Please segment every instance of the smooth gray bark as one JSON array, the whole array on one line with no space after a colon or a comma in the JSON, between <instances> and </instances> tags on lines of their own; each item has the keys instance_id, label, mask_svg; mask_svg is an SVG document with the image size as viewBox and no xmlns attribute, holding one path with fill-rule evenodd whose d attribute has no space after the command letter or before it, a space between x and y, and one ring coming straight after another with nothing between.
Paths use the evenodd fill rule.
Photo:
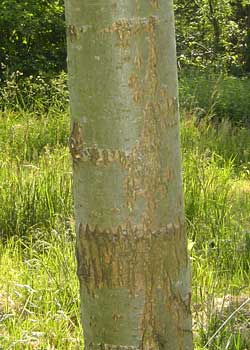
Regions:
<instances>
[{"instance_id":1,"label":"smooth gray bark","mask_svg":"<svg viewBox=\"0 0 250 350\"><path fill-rule=\"evenodd\" d=\"M176 62L173 5L171 0L66 0L67 35L68 39L68 62L72 127L70 146L73 162L74 199L77 234L77 255L81 297L82 319L86 349L142 349L189 350L193 348L192 340L190 302L190 270L188 261L183 208L180 151Z\"/></svg>"}]
</instances>

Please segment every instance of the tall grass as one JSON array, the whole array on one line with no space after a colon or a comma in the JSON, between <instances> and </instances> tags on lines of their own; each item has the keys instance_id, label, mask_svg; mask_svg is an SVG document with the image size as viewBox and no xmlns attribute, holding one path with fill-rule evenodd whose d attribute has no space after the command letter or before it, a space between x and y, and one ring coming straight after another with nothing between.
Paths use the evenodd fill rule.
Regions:
<instances>
[{"instance_id":1,"label":"tall grass","mask_svg":"<svg viewBox=\"0 0 250 350\"><path fill-rule=\"evenodd\" d=\"M15 160L6 158L1 160L0 175L0 200L1 204L0 211L0 234L4 237L16 235L21 237L31 232L42 230L48 232L62 224L67 225L68 218L72 216L71 175L69 157L66 148L53 150L53 154L47 151L34 163L28 163L19 159Z\"/></svg>"},{"instance_id":2,"label":"tall grass","mask_svg":"<svg viewBox=\"0 0 250 350\"><path fill-rule=\"evenodd\" d=\"M32 236L25 240L16 239L10 239L7 245L0 244L0 264L1 268L0 279L0 349L4 350L11 349L20 350L27 349L66 350L82 348L82 334L80 326L79 313L78 283L76 277L73 245L71 240L69 240L67 232L53 230L49 241L43 239L42 234L40 239L33 240Z\"/></svg>"},{"instance_id":3,"label":"tall grass","mask_svg":"<svg viewBox=\"0 0 250 350\"><path fill-rule=\"evenodd\" d=\"M206 116L211 120L218 122L224 119L228 119L235 124L242 125L250 125L250 78L244 78L241 79L224 75L219 76L209 72L205 73L195 72L180 74L180 94L181 106L186 110L196 110L197 117L202 117Z\"/></svg>"},{"instance_id":4,"label":"tall grass","mask_svg":"<svg viewBox=\"0 0 250 350\"><path fill-rule=\"evenodd\" d=\"M67 148L67 136L69 132L69 122L68 113L63 110L58 95L54 94L54 105L50 99L49 109L42 99L40 104L31 100L15 107L5 105L0 117L0 221L0 349L47 349L82 349L81 330L79 323L78 292L74 254L74 224L72 210L71 179L71 163ZM245 334L250 321L248 304L220 329L221 326L238 306L234 302L236 297L243 301L250 293L250 225L249 221L250 203L250 185L249 178L250 166L248 129L241 127L233 127L227 122L218 127L213 127L205 121L196 126L192 116L193 112L189 110L184 114L182 133L185 199L188 236L193 269L193 306L196 349L203 349L206 343L209 350L229 349L246 350L250 345ZM228 295L233 300L229 309L227 301ZM218 328L220 333L213 338Z\"/></svg>"},{"instance_id":5,"label":"tall grass","mask_svg":"<svg viewBox=\"0 0 250 350\"><path fill-rule=\"evenodd\" d=\"M227 122L218 128L214 128L206 123L202 123L198 128L194 126L195 122L191 119L183 121L182 135L183 149L184 180L186 215L193 270L193 305L196 348L201 350L206 343L206 349L216 350L225 349L232 350L236 349L243 350L250 348L249 330L250 314L250 302L246 304L243 310L230 319L213 339L213 336L223 323L238 306L238 300L244 301L250 294L250 225L249 221L250 201L249 160L245 157L244 146L248 149L249 141L247 134L248 130L244 128L231 127ZM230 304L225 301L230 298Z\"/></svg>"}]
</instances>

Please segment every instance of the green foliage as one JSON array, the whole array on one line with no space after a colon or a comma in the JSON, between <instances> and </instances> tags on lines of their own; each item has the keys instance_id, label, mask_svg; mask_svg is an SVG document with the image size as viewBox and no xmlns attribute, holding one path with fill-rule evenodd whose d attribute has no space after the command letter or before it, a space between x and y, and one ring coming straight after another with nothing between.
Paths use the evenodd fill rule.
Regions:
<instances>
[{"instance_id":1,"label":"green foliage","mask_svg":"<svg viewBox=\"0 0 250 350\"><path fill-rule=\"evenodd\" d=\"M179 67L183 69L196 67L200 70L205 70L209 67L215 71L223 71L235 75L245 75L250 73L250 5L248 0L199 0L195 1L183 0L175 0L176 14L176 26ZM25 76L34 75L54 75L66 68L66 39L64 23L64 17L63 0L44 0L40 1L30 0L21 1L17 0L3 0L1 4L0 21L0 55L1 59L0 76L1 80L10 79L13 72L22 72Z\"/></svg>"},{"instance_id":2,"label":"green foliage","mask_svg":"<svg viewBox=\"0 0 250 350\"><path fill-rule=\"evenodd\" d=\"M201 70L207 70L208 67L216 72L221 71L236 75L242 75L250 73L250 61L249 57L250 49L250 6L247 1L245 3L240 0L222 0L218 1L212 0L200 0L192 2L185 0L175 0L176 16L177 49L179 58L179 64L180 68L189 68L195 67Z\"/></svg>"},{"instance_id":3,"label":"green foliage","mask_svg":"<svg viewBox=\"0 0 250 350\"><path fill-rule=\"evenodd\" d=\"M249 125L250 119L250 78L236 78L228 76L220 76L213 74L198 74L194 72L187 73L180 75L180 102L181 108L191 113L195 113L199 119L205 118L209 121L220 122L224 119L228 119L235 124Z\"/></svg>"},{"instance_id":4,"label":"green foliage","mask_svg":"<svg viewBox=\"0 0 250 350\"><path fill-rule=\"evenodd\" d=\"M42 71L52 74L57 73L66 67L66 57L63 0L42 0L38 1L34 0L26 0L22 1L14 0L1 0L0 23L0 31L1 35L0 42L0 54L1 60L0 77L7 76L17 71L24 73L25 75L36 74Z\"/></svg>"},{"instance_id":5,"label":"green foliage","mask_svg":"<svg viewBox=\"0 0 250 350\"><path fill-rule=\"evenodd\" d=\"M213 121L217 123L225 119L229 119L232 123L236 124L249 125L250 121L250 78L238 78L216 74L200 73L193 70L181 72L179 81L180 103L182 110L191 114L195 114L199 120ZM67 74L63 72L51 79L41 75L36 77L32 76L26 77L19 73L13 73L8 80L5 81L0 92L0 109L3 111L12 111L29 114L32 112L37 116L46 114L52 118L56 118L58 111L63 112L68 108L68 99ZM58 131L56 124L55 120L55 127Z\"/></svg>"},{"instance_id":6,"label":"green foliage","mask_svg":"<svg viewBox=\"0 0 250 350\"><path fill-rule=\"evenodd\" d=\"M64 111L68 106L69 97L68 95L67 78L66 73L62 72L55 78L46 78L43 76L31 76L23 78L23 74L19 72L17 73L12 73L8 80L5 81L0 92L0 109L4 110L21 111L33 111L37 114L53 114L53 110L60 111Z\"/></svg>"}]
</instances>

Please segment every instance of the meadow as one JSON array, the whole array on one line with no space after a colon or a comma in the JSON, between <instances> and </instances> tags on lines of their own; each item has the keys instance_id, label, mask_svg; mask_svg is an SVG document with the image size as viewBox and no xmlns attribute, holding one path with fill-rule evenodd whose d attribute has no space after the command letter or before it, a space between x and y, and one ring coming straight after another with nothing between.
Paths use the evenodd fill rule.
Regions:
<instances>
[{"instance_id":1,"label":"meadow","mask_svg":"<svg viewBox=\"0 0 250 350\"><path fill-rule=\"evenodd\" d=\"M0 322L0 349L28 350L32 349L47 350L61 350L82 349L83 343L80 322L78 288L74 252L74 231L73 204L71 190L71 162L67 145L70 126L67 105L67 91L64 76L60 76L49 85L42 78L19 85L15 77L2 89L0 100L2 108L0 116ZM250 344L250 177L250 139L248 126L240 123L237 114L236 123L232 121L237 104L228 107L228 101L232 102L233 96L225 94L220 100L210 93L211 98L197 96L187 90L188 77L181 86L182 112L182 136L183 170L187 229L192 266L193 290L193 313L196 350L206 349L215 350L250 350ZM225 111L218 123L216 118L222 105ZM227 111L231 111L230 118L223 119ZM209 93L204 88L195 91ZM227 79L226 86L234 83ZM202 119L198 113L202 110Z\"/></svg>"}]
</instances>

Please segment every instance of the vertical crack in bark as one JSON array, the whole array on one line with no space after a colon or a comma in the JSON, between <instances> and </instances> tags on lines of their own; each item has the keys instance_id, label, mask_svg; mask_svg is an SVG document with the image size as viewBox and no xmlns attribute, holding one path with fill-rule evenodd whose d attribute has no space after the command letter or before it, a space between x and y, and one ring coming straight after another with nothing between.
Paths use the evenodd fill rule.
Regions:
<instances>
[{"instance_id":1,"label":"vertical crack in bark","mask_svg":"<svg viewBox=\"0 0 250 350\"><path fill-rule=\"evenodd\" d=\"M157 202L162 198L167 195L166 191L167 183L172 180L172 170L168 168L165 171L165 177L162 176L162 168L160 156L162 137L162 130L177 124L176 111L176 101L168 96L166 88L160 84L158 73L158 60L156 38L156 32L159 19L152 15L147 21L144 21L144 30L148 38L148 57L145 78L141 78L142 58L137 47L137 54L134 61L135 71L129 78L128 85L131 89L134 102L140 105L143 111L144 117L144 122L138 144L134 146L128 161L128 166L129 172L126 180L127 194L127 205L132 211L138 196L143 196L147 203L145 212L142 221L145 228L145 232L152 227L154 214L157 208ZM173 121L168 121L170 113L174 115Z\"/></svg>"}]
</instances>

